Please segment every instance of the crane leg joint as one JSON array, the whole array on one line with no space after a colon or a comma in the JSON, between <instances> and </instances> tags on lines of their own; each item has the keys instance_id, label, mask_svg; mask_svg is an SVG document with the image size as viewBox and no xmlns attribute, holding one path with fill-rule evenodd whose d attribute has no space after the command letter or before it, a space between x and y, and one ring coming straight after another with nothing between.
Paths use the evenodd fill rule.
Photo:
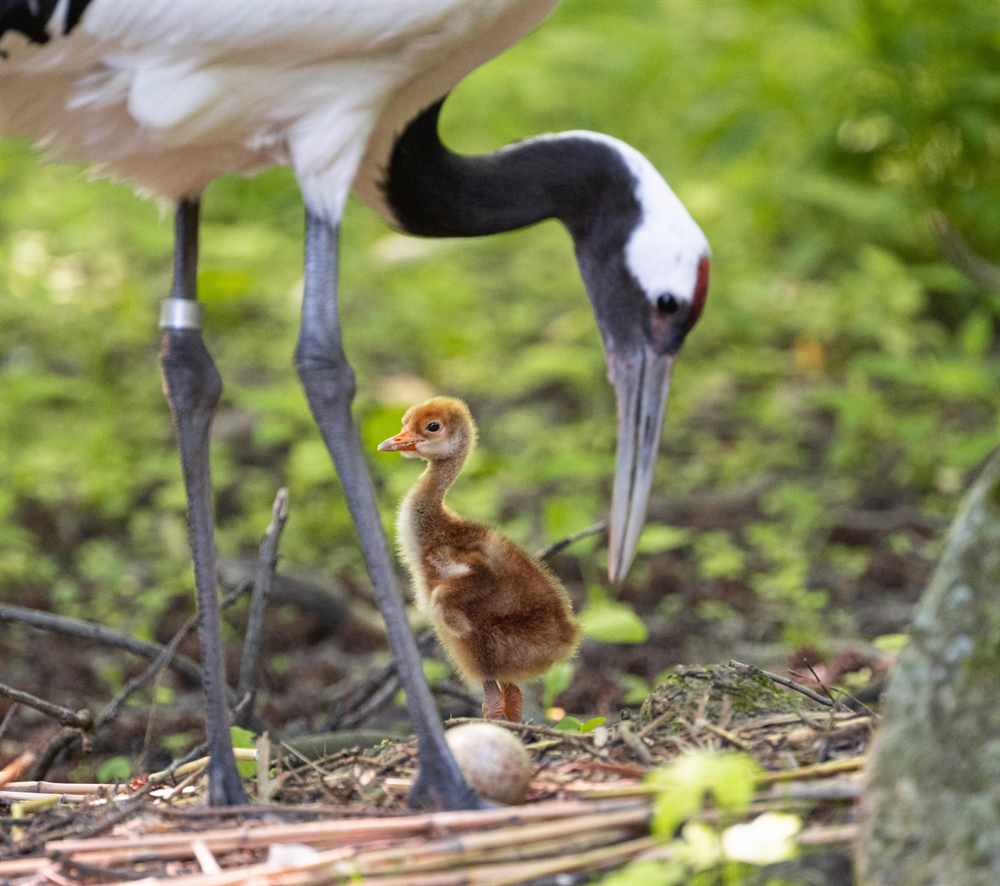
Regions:
<instances>
[{"instance_id":1,"label":"crane leg joint","mask_svg":"<svg viewBox=\"0 0 1000 886\"><path fill-rule=\"evenodd\" d=\"M342 351L337 354L317 355L314 348L312 354L305 356L300 349L296 356L296 368L304 388L311 402L313 401L333 403L338 401L350 405L353 401L356 391L356 380L354 371L344 356Z\"/></svg>"}]
</instances>

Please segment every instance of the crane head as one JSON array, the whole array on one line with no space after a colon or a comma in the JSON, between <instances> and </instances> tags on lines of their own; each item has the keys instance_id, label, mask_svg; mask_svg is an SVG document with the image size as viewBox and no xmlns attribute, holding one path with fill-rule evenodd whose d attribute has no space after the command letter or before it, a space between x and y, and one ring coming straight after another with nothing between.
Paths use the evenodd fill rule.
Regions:
<instances>
[{"instance_id":1,"label":"crane head","mask_svg":"<svg viewBox=\"0 0 1000 886\"><path fill-rule=\"evenodd\" d=\"M706 238L678 198L646 158L627 145L609 137L587 133L588 137L611 149L620 162L603 189L607 194L593 205L600 208L581 225L567 224L574 237L578 264L603 338L609 377L617 398L618 430L615 480L609 532L609 577L613 582L623 579L632 562L644 524L675 357L702 312L707 296L710 252Z\"/></svg>"}]
</instances>

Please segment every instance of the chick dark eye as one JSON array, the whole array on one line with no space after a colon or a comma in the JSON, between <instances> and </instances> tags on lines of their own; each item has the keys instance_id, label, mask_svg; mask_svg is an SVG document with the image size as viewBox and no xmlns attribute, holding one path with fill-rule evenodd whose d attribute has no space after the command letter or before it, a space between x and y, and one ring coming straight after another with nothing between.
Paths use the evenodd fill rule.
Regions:
<instances>
[{"instance_id":1,"label":"chick dark eye","mask_svg":"<svg viewBox=\"0 0 1000 886\"><path fill-rule=\"evenodd\" d=\"M438 422L432 421L427 424L426 429L429 432L435 432L439 431L441 426Z\"/></svg>"},{"instance_id":2,"label":"chick dark eye","mask_svg":"<svg viewBox=\"0 0 1000 886\"><path fill-rule=\"evenodd\" d=\"M672 314L676 313L680 306L678 299L672 294L662 294L657 298L656 305L658 311L662 314Z\"/></svg>"}]
</instances>

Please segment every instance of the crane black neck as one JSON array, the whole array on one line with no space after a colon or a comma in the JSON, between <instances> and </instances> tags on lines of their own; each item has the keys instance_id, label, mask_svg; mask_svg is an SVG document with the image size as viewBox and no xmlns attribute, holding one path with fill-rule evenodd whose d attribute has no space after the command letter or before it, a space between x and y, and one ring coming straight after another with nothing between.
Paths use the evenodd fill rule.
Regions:
<instances>
[{"instance_id":1,"label":"crane black neck","mask_svg":"<svg viewBox=\"0 0 1000 886\"><path fill-rule=\"evenodd\" d=\"M383 187L388 203L400 227L412 234L434 237L480 236L518 229L548 218L559 218L579 245L597 234L605 246L622 248L641 217L641 208L635 195L636 181L621 155L607 138L580 132L538 137L517 142L490 154L471 156L458 155L442 145L437 128L443 98L417 116L407 127L394 145Z\"/></svg>"}]
</instances>

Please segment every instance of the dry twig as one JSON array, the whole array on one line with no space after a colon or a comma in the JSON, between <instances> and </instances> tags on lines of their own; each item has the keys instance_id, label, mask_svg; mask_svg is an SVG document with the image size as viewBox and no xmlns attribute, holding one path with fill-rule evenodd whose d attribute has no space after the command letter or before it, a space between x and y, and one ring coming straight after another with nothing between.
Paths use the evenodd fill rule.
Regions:
<instances>
[{"instance_id":1,"label":"dry twig","mask_svg":"<svg viewBox=\"0 0 1000 886\"><path fill-rule=\"evenodd\" d=\"M158 644L145 641L100 625L29 608L0 603L0 621L17 621L34 627L100 643L104 645L123 649L145 658L155 659L162 653L163 647ZM173 656L169 666L200 686L202 682L202 669L192 660L183 656Z\"/></svg>"},{"instance_id":2,"label":"dry twig","mask_svg":"<svg viewBox=\"0 0 1000 886\"><path fill-rule=\"evenodd\" d=\"M490 831L491 835L505 832L512 843L553 837L553 833L545 827L546 819L565 826L569 832L614 825L637 824L648 819L649 811L643 804L601 803L574 801L555 801L523 807L464 812L442 812L391 818L344 819L287 825L249 824L242 827L200 831L198 837L217 856L236 850L262 850L272 844L290 842L316 846L402 840L411 836L441 835L449 832L490 827L503 827L503 831ZM128 864L137 859L175 859L192 857L190 832L167 832L135 836L76 839L65 839L47 844L46 850L94 864Z\"/></svg>"},{"instance_id":3,"label":"dry twig","mask_svg":"<svg viewBox=\"0 0 1000 886\"><path fill-rule=\"evenodd\" d=\"M372 706L365 706L370 699L397 677L396 662L390 662L336 704L321 728L320 732L333 731L343 728L353 728L363 721L364 717L373 713ZM436 642L434 631L429 629L421 634L417 639L417 647L422 657L428 655ZM397 679L389 696L391 698L399 685ZM364 715L359 715L358 710L363 710Z\"/></svg>"},{"instance_id":4,"label":"dry twig","mask_svg":"<svg viewBox=\"0 0 1000 886\"><path fill-rule=\"evenodd\" d=\"M32 708L56 720L62 725L85 731L92 731L95 723L89 711L83 710L76 712L62 706L46 701L31 694L0 683L0 695L8 698L18 703Z\"/></svg>"},{"instance_id":5,"label":"dry twig","mask_svg":"<svg viewBox=\"0 0 1000 886\"><path fill-rule=\"evenodd\" d=\"M748 674L751 676L758 675L805 695L815 701L829 707L834 706L835 702L828 697L819 694L808 688L790 679L761 669L755 666L741 663L732 659L729 663L730 667Z\"/></svg>"},{"instance_id":6,"label":"dry twig","mask_svg":"<svg viewBox=\"0 0 1000 886\"><path fill-rule=\"evenodd\" d=\"M753 749L752 745L730 732L707 721L698 725L728 742L732 745L747 753L752 753Z\"/></svg>"},{"instance_id":7,"label":"dry twig","mask_svg":"<svg viewBox=\"0 0 1000 886\"><path fill-rule=\"evenodd\" d=\"M565 549L572 544L584 538L598 534L602 532L606 529L607 525L605 520L585 528L567 537L552 544L535 554L535 558L542 561L546 560Z\"/></svg>"},{"instance_id":8,"label":"dry twig","mask_svg":"<svg viewBox=\"0 0 1000 886\"><path fill-rule=\"evenodd\" d=\"M0 723L0 740L2 740L11 721L15 715L18 709L18 703L14 702L8 709L2 720Z\"/></svg>"},{"instance_id":9,"label":"dry twig","mask_svg":"<svg viewBox=\"0 0 1000 886\"><path fill-rule=\"evenodd\" d=\"M651 765L653 762L653 757L649 749L643 742L641 735L635 733L630 721L624 720L618 724L619 734L623 742L633 751L640 762L646 765Z\"/></svg>"},{"instance_id":10,"label":"dry twig","mask_svg":"<svg viewBox=\"0 0 1000 886\"><path fill-rule=\"evenodd\" d=\"M237 691L242 696L256 691L256 674L266 610L271 593L277 561L277 550L283 528L287 519L289 502L288 490L282 486L277 492L272 509L272 518L260 543L257 567L255 572Z\"/></svg>"},{"instance_id":11,"label":"dry twig","mask_svg":"<svg viewBox=\"0 0 1000 886\"><path fill-rule=\"evenodd\" d=\"M112 721L117 717L122 707L129 697L145 685L152 679L175 657L178 646L196 622L196 617L191 617L181 628L142 674L127 682L120 692L100 711L95 724L95 728L99 728Z\"/></svg>"}]
</instances>

